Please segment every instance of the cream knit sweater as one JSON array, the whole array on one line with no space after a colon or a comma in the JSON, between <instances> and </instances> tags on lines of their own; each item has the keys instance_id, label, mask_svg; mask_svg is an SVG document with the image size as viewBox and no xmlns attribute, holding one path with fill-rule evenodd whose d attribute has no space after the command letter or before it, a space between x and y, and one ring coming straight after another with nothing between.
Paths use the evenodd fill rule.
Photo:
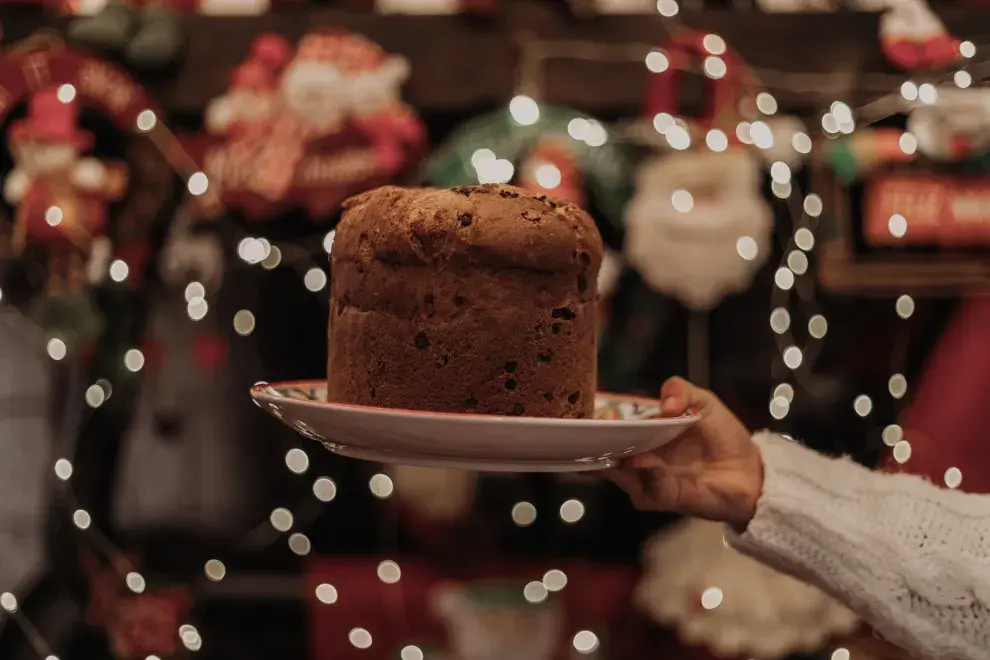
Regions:
<instances>
[{"instance_id":1,"label":"cream knit sweater","mask_svg":"<svg viewBox=\"0 0 990 660\"><path fill-rule=\"evenodd\" d=\"M927 660L990 660L990 497L940 489L918 477L871 472L847 459L829 459L776 434L760 433L753 438L762 451L765 469L764 488L754 517L743 534L726 534L735 548L781 570L821 586L856 611L888 641Z\"/></svg>"}]
</instances>

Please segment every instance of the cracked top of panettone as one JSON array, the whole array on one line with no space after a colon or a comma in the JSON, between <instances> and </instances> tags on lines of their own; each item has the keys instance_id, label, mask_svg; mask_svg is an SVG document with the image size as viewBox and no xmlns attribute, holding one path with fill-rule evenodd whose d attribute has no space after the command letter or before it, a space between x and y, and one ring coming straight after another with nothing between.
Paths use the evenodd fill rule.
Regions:
<instances>
[{"instance_id":1,"label":"cracked top of panettone","mask_svg":"<svg viewBox=\"0 0 990 660\"><path fill-rule=\"evenodd\" d=\"M576 272L596 274L602 261L604 249L601 237L592 218L576 205L509 185L483 184L449 189L382 187L351 198L344 203L344 212L336 231L332 254L333 260L369 263L374 260L397 266L403 265L444 267L448 264L482 268L513 268L547 272Z\"/></svg>"}]
</instances>

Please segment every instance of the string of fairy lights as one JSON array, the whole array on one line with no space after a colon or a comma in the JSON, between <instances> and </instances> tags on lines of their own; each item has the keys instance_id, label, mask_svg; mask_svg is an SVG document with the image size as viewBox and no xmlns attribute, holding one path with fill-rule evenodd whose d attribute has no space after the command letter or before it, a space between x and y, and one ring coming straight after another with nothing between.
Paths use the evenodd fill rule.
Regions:
<instances>
[{"instance_id":1,"label":"string of fairy lights","mask_svg":"<svg viewBox=\"0 0 990 660\"><path fill-rule=\"evenodd\" d=\"M788 303L800 278L812 285L809 268L820 218L824 211L822 199L814 193L803 195L787 162L773 161L769 167L772 194L786 202L794 228L775 276L770 322L783 362L797 381L811 368L828 331L828 320L815 308L807 321L808 341L802 346L794 337ZM541 87L545 61L556 58L643 62L653 74L673 66L661 48L646 44L603 45L594 43L533 41L526 44L520 93L507 106L518 125L533 125L540 119L540 105L530 94ZM838 100L821 114L821 129L826 138L852 134L856 127L917 106L936 102L939 81L919 82L901 81L898 94L889 94L855 109ZM317 294L328 285L327 271L312 262L313 251L292 243L275 244L261 236L244 236L237 245L237 255L243 262L270 270L287 265L301 269L304 287ZM150 108L138 114L134 130L147 136L166 157L186 183L189 196L218 198L207 176ZM765 89L819 90L829 84L830 76L785 73L766 69L753 70ZM15 593L0 592L0 606L21 628L40 659L58 660L47 643L21 610ZM535 604L568 585L565 572L551 568L540 578L524 585L524 599ZM678 117L655 117L652 128L674 152L691 148L690 136ZM739 122L735 135L742 143L764 150L773 146L774 137L766 121ZM196 323L206 318L209 311L207 286L194 280L183 289L189 319ZM71 514L74 526L89 534L96 546L110 558L121 553L93 524L92 515L76 506ZM598 122L576 119L567 128L572 137L593 146L606 143L610 133ZM709 34L704 73L715 80L726 75L724 40ZM486 153L473 161L481 181L511 181L512 169ZM787 380L774 387L769 410L775 419L786 418L794 396L794 387ZM274 530L277 536L298 527L298 507L274 509L263 528ZM892 423L883 430L884 442L893 448L894 459L903 464L910 458L910 448L900 427ZM93 411L112 397L112 383L102 378L85 389L84 400ZM956 70L951 76L952 84L963 90L990 73L985 63ZM312 498L321 505L334 501L338 489L332 478L318 475L312 482ZM74 502L71 485L75 469L70 459L59 457L52 469L64 487L69 503ZM512 505L512 521L521 528L534 524L537 515L536 506L525 500ZM307 452L294 447L285 454L285 465L294 475L305 475L310 468ZM394 483L386 473L372 475L368 486L374 497L385 500L394 494ZM559 517L566 524L578 523L586 513L582 501L570 498L560 506ZM572 645L579 654L591 654L600 643L594 631L582 630L573 635ZM246 309L236 312L232 321L236 334L248 337L256 326L255 314ZM204 639L192 624L183 624L177 632L186 650L201 650ZM399 583L402 570L394 560L383 560L377 567L378 578L385 584ZM894 76L877 74L861 76L860 87L888 93ZM204 563L203 578L214 583L226 578L228 570L220 558L212 558ZM135 373L143 369L147 360L139 348L130 348L121 356L125 370ZM148 588L147 579L137 570L126 570L120 576L131 593L142 593ZM805 158L811 154L815 142L808 132L796 132L791 138L792 149ZM313 545L303 532L291 532L287 542L291 551L300 556L310 554ZM338 603L339 593L333 585L321 582L315 589L315 598L326 606ZM668 20L670 32L675 28L679 8L675 0L658 0L657 11ZM46 353L54 361L68 357L69 347L58 337L47 337ZM354 648L368 648L374 643L370 631L354 627L347 636ZM109 264L108 275L113 282L122 283L130 276L130 267L118 258ZM705 136L704 147L714 151L724 151L729 143L725 134L713 129ZM770 92L759 93L756 106L766 118L777 113L777 102ZM907 395L907 381L897 372L889 380L889 394L897 400ZM904 320L913 315L915 302L904 294L895 301L895 313ZM702 594L702 607L712 610L721 603L721 593L715 586ZM866 417L872 410L872 400L863 393L852 403L857 414ZM402 649L401 660L422 660L424 652L412 644ZM539 183L551 190L559 179L547 165ZM969 60L976 56L976 45L967 41L960 46L960 54ZM962 473L953 467L946 475L946 485L957 487ZM749 241L737 243L740 258L754 258ZM323 251L330 254L335 236L331 229L322 238ZM900 145L909 154L918 144L907 132ZM890 223L891 234L904 233L903 217ZM836 649L833 660L848 658L846 649ZM59 98L75 98L68 84Z\"/></svg>"}]
</instances>

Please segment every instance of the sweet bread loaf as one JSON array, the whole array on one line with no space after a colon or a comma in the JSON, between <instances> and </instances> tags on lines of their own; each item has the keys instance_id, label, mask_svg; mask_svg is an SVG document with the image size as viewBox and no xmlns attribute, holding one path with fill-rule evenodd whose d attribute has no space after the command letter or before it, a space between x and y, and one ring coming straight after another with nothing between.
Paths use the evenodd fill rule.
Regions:
<instances>
[{"instance_id":1,"label":"sweet bread loaf","mask_svg":"<svg viewBox=\"0 0 990 660\"><path fill-rule=\"evenodd\" d=\"M550 417L591 417L596 387L597 276L603 257L603 242L592 218L577 206L511 186L490 184L441 190L382 187L347 200L333 246L327 377L329 401L404 409Z\"/></svg>"}]
</instances>

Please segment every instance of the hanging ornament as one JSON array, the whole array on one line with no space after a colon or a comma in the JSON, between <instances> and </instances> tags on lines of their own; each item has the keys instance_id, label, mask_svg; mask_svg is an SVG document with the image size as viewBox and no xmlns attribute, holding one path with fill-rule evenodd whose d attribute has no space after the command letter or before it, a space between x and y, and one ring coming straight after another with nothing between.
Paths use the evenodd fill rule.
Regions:
<instances>
[{"instance_id":1,"label":"hanging ornament","mask_svg":"<svg viewBox=\"0 0 990 660\"><path fill-rule=\"evenodd\" d=\"M206 127L209 134L190 142L190 149L198 154L211 187L216 187L224 204L255 220L278 217L289 209L304 208L315 220L332 217L346 197L400 178L425 154L426 138L424 126L412 110L400 100L400 87L410 72L407 60L387 53L363 36L329 28L308 33L294 50L276 35L262 35L256 40L246 61L235 71L228 92L208 106Z\"/></svg>"},{"instance_id":2,"label":"hanging ornament","mask_svg":"<svg viewBox=\"0 0 990 660\"><path fill-rule=\"evenodd\" d=\"M797 653L811 653L821 648L831 639L851 633L859 626L856 616L816 588L774 570L729 548L724 541L722 524L692 519L648 540L644 555L644 575L636 589L635 600L638 607L659 623L675 626L681 638L689 644L704 645L718 655L750 657L773 660Z\"/></svg>"},{"instance_id":3,"label":"hanging ornament","mask_svg":"<svg viewBox=\"0 0 990 660\"><path fill-rule=\"evenodd\" d=\"M630 166L626 151L612 140L600 121L565 108L539 104L529 97L518 96L507 109L474 118L461 126L440 146L427 167L426 178L433 185L444 187L482 183L514 183L579 203L590 203L613 228L621 230L622 209L629 196Z\"/></svg>"},{"instance_id":4,"label":"hanging ornament","mask_svg":"<svg viewBox=\"0 0 990 660\"><path fill-rule=\"evenodd\" d=\"M906 129L917 139L917 149L928 157L939 160L956 160L986 153L990 140L990 89L960 89L953 87L938 87L934 102L919 104L910 111Z\"/></svg>"},{"instance_id":5,"label":"hanging ornament","mask_svg":"<svg viewBox=\"0 0 990 660\"><path fill-rule=\"evenodd\" d=\"M719 152L735 146L750 145L765 163L781 161L795 169L805 161L811 147L804 124L799 118L779 113L776 99L763 89L756 75L740 56L718 35L682 28L663 47L652 52L646 61L652 73L648 84L643 117L625 130L627 138L652 148L679 151L697 146Z\"/></svg>"},{"instance_id":6,"label":"hanging ornament","mask_svg":"<svg viewBox=\"0 0 990 660\"><path fill-rule=\"evenodd\" d=\"M179 3L162 0L110 0L102 8L88 16L80 17L68 26L67 35L71 41L94 51L108 53L122 52L127 63L137 69L158 69L175 63L181 55L186 41L178 11L173 5Z\"/></svg>"},{"instance_id":7,"label":"hanging ornament","mask_svg":"<svg viewBox=\"0 0 990 660\"><path fill-rule=\"evenodd\" d=\"M670 66L652 76L646 99L646 116L652 120L655 133L663 136L667 153L646 158L636 174L636 193L625 211L627 261L640 272L649 286L675 297L695 311L706 311L718 305L727 294L745 290L769 254L773 216L760 191L761 173L754 158L737 134L744 119L756 112L758 89L753 75L738 56L719 38L713 42L709 35L683 29L664 51ZM764 135L749 129L757 148L770 146L772 136L764 123Z\"/></svg>"},{"instance_id":8,"label":"hanging ornament","mask_svg":"<svg viewBox=\"0 0 990 660\"><path fill-rule=\"evenodd\" d=\"M925 0L885 0L886 10L880 18L880 37L881 49L892 64L905 71L926 71L943 69L963 59L960 50L961 41L950 34L941 20L933 11Z\"/></svg>"}]
</instances>

